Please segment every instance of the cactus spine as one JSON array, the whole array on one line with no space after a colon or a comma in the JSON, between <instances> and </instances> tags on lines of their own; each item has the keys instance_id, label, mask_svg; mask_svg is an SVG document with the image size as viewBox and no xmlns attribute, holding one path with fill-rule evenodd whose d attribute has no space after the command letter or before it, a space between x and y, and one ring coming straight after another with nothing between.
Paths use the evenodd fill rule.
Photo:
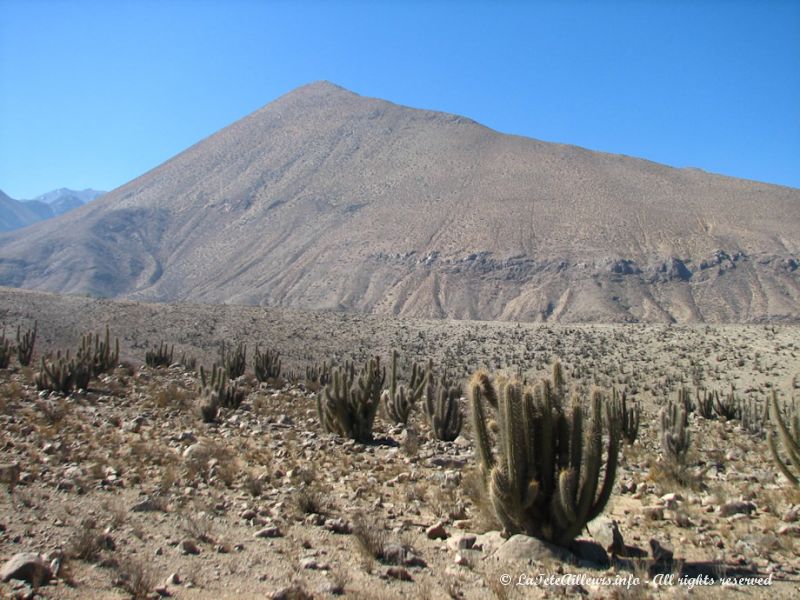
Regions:
<instances>
[{"instance_id":1,"label":"cactus spine","mask_svg":"<svg viewBox=\"0 0 800 600\"><path fill-rule=\"evenodd\" d=\"M262 382L279 377L281 370L280 352L267 349L264 353L261 353L259 346L256 344L254 356L254 370L257 381Z\"/></svg>"},{"instance_id":2,"label":"cactus spine","mask_svg":"<svg viewBox=\"0 0 800 600\"><path fill-rule=\"evenodd\" d=\"M769 446L773 457L780 470L793 486L800 487L800 416L796 414L788 418L791 424L787 424L781 414L776 393L773 389L771 400L772 418L777 428L778 435L788 460L784 460L778 453L776 438L774 432L769 432L767 437ZM793 473L792 469L798 473Z\"/></svg>"},{"instance_id":3,"label":"cactus spine","mask_svg":"<svg viewBox=\"0 0 800 600\"><path fill-rule=\"evenodd\" d=\"M20 326L18 326L16 335L17 347L17 354L18 360L21 366L29 366L31 363L34 349L38 326L38 322L34 321L34 329L26 331L24 335L22 335Z\"/></svg>"},{"instance_id":4,"label":"cactus spine","mask_svg":"<svg viewBox=\"0 0 800 600\"><path fill-rule=\"evenodd\" d=\"M457 438L461 430L463 418L459 403L459 399L461 395L461 388L451 385L444 377L436 383L433 376L429 375L426 397L425 410L434 435L437 439L445 441L452 441Z\"/></svg>"},{"instance_id":5,"label":"cactus spine","mask_svg":"<svg viewBox=\"0 0 800 600\"><path fill-rule=\"evenodd\" d=\"M427 371L418 363L413 363L410 383L408 389L404 384L397 385L397 362L398 354L397 350L393 350L389 389L384 391L381 397L387 415L392 422L406 424L412 408L422 396L425 390L425 385L431 369Z\"/></svg>"},{"instance_id":6,"label":"cactus spine","mask_svg":"<svg viewBox=\"0 0 800 600\"><path fill-rule=\"evenodd\" d=\"M368 362L362 370L356 382L352 363L346 364L344 368L336 368L333 373L333 381L324 388L317 396L317 412L321 423L327 431L364 443L372 441L372 427L380 402L381 391L386 377L385 367L381 367L379 358L375 357Z\"/></svg>"},{"instance_id":7,"label":"cactus spine","mask_svg":"<svg viewBox=\"0 0 800 600\"><path fill-rule=\"evenodd\" d=\"M572 541L587 523L602 511L610 496L616 472L620 437L619 422L611 404L598 389L593 392L590 401L590 421L584 426L584 413L580 402L574 399L568 412L562 408L564 390L563 379L559 379L560 369L554 370L554 379L544 379L531 390L516 382L498 381L496 386L482 370L475 374L470 382L470 396L477 451L485 484L495 512L508 534L520 532L563 545ZM605 460L605 473L600 484L603 461L603 409L608 426L608 441ZM498 434L493 445L487 410L496 412Z\"/></svg>"}]
</instances>

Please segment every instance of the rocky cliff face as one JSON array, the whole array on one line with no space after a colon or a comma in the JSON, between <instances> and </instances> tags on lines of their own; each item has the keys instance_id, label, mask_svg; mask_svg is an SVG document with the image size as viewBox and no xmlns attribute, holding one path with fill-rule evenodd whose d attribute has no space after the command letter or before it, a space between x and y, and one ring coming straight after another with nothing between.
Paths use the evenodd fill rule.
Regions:
<instances>
[{"instance_id":1,"label":"rocky cliff face","mask_svg":"<svg viewBox=\"0 0 800 600\"><path fill-rule=\"evenodd\" d=\"M223 302L347 310L423 317L579 321L751 321L800 318L800 190L663 166L648 161L500 134L462 117L402 107L381 100L364 98L326 82L296 89L93 203L21 233L0 236L0 285L153 300Z\"/></svg>"}]
</instances>

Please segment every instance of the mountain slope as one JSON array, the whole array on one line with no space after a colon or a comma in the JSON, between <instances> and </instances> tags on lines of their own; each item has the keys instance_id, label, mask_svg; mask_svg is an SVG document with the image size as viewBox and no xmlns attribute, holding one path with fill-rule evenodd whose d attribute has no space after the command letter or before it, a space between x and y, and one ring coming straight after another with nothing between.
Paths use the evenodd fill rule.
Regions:
<instances>
[{"instance_id":1,"label":"mountain slope","mask_svg":"<svg viewBox=\"0 0 800 600\"><path fill-rule=\"evenodd\" d=\"M254 303L312 308L333 308L426 317L542 320L750 321L769 318L798 319L800 294L800 190L663 166L648 161L500 134L462 117L408 108L360 96L328 83L315 83L298 89L202 141L153 170L84 207L25 231L0 236L0 285L155 300Z\"/></svg>"},{"instance_id":2,"label":"mountain slope","mask_svg":"<svg viewBox=\"0 0 800 600\"><path fill-rule=\"evenodd\" d=\"M100 196L103 192L89 189L76 191L65 188L60 189L49 192L32 200L15 200L0 191L0 232L22 228L39 221L59 216Z\"/></svg>"}]
</instances>

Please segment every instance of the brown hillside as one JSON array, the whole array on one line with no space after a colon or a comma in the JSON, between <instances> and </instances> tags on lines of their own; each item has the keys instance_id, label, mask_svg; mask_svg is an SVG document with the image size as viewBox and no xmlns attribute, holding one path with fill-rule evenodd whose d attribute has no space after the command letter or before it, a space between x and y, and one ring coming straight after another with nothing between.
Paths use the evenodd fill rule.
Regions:
<instances>
[{"instance_id":1,"label":"brown hillside","mask_svg":"<svg viewBox=\"0 0 800 600\"><path fill-rule=\"evenodd\" d=\"M580 321L749 321L800 317L800 190L664 166L647 161L501 134L462 117L408 108L355 94L328 83L314 83L291 92L86 207L21 231L0 236L0 285L148 300L246 303L307 308L328 308L422 317Z\"/></svg>"}]
</instances>

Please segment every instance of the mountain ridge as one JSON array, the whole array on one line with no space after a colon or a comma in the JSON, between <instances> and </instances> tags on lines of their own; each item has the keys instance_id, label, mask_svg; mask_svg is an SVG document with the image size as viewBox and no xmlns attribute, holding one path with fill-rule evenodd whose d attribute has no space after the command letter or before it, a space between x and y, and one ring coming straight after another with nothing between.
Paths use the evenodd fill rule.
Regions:
<instances>
[{"instance_id":1,"label":"mountain ridge","mask_svg":"<svg viewBox=\"0 0 800 600\"><path fill-rule=\"evenodd\" d=\"M35 225L22 234L0 235L0 284L143 300L221 302L361 311L420 317L581 321L744 321L798 318L800 235L800 190L663 165L649 161L499 133L459 115L408 108L379 99L363 97L327 82L318 82L296 89L203 140L95 202L91 211L80 208L52 222Z\"/></svg>"}]
</instances>

